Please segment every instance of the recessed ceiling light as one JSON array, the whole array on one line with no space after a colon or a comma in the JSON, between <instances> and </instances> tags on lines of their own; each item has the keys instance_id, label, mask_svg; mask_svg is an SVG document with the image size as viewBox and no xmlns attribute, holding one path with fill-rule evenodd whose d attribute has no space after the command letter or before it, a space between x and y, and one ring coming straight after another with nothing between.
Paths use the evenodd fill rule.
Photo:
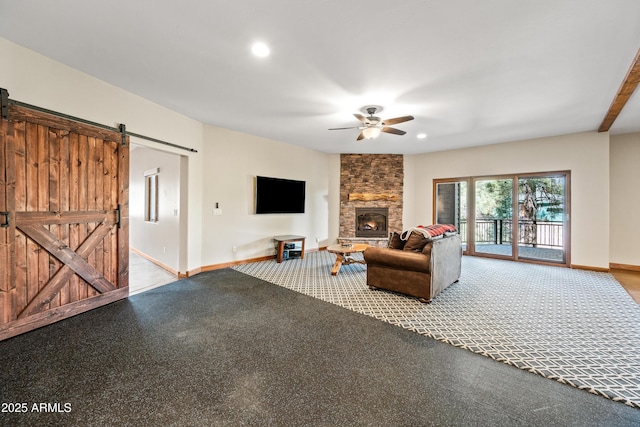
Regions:
<instances>
[{"instance_id":1,"label":"recessed ceiling light","mask_svg":"<svg viewBox=\"0 0 640 427\"><path fill-rule=\"evenodd\" d=\"M268 46L264 43L260 42L258 42L252 45L252 52L255 56L260 57L266 57L270 54L270 50Z\"/></svg>"},{"instance_id":2,"label":"recessed ceiling light","mask_svg":"<svg viewBox=\"0 0 640 427\"><path fill-rule=\"evenodd\" d=\"M420 139L425 139L427 138L427 134L425 133L421 133L417 135L417 138Z\"/></svg>"}]
</instances>

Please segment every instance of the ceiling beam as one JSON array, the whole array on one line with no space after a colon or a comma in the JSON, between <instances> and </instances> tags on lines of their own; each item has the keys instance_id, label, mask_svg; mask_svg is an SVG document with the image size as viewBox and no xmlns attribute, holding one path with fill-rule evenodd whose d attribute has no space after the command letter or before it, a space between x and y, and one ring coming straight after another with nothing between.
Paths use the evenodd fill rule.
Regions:
<instances>
[{"instance_id":1,"label":"ceiling beam","mask_svg":"<svg viewBox=\"0 0 640 427\"><path fill-rule=\"evenodd\" d=\"M627 102L640 82L640 49L639 49L621 85L603 121L598 130L598 132L605 132L609 130Z\"/></svg>"}]
</instances>

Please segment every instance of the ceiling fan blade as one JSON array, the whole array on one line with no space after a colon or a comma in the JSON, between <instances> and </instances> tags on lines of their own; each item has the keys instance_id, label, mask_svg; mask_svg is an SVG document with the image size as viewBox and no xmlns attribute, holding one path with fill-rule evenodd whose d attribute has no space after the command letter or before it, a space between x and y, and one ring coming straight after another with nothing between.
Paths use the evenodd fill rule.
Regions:
<instances>
[{"instance_id":1,"label":"ceiling fan blade","mask_svg":"<svg viewBox=\"0 0 640 427\"><path fill-rule=\"evenodd\" d=\"M401 130L389 127L383 127L382 130L382 132L394 134L399 135L405 135L406 133L406 132Z\"/></svg>"},{"instance_id":2,"label":"ceiling fan blade","mask_svg":"<svg viewBox=\"0 0 640 427\"><path fill-rule=\"evenodd\" d=\"M412 120L415 118L412 116L403 116L401 117L394 118L383 120L383 124L386 125L392 125Z\"/></svg>"},{"instance_id":3,"label":"ceiling fan blade","mask_svg":"<svg viewBox=\"0 0 640 427\"><path fill-rule=\"evenodd\" d=\"M359 141L365 138L364 133L365 132L361 132L357 138L357 141Z\"/></svg>"},{"instance_id":4,"label":"ceiling fan blade","mask_svg":"<svg viewBox=\"0 0 640 427\"><path fill-rule=\"evenodd\" d=\"M352 129L356 129L360 127L355 126L357 127L347 127L333 128L327 129L330 130L341 130Z\"/></svg>"},{"instance_id":5,"label":"ceiling fan blade","mask_svg":"<svg viewBox=\"0 0 640 427\"><path fill-rule=\"evenodd\" d=\"M354 115L359 121L363 123L367 123L367 121L366 117L360 114L354 114Z\"/></svg>"}]
</instances>

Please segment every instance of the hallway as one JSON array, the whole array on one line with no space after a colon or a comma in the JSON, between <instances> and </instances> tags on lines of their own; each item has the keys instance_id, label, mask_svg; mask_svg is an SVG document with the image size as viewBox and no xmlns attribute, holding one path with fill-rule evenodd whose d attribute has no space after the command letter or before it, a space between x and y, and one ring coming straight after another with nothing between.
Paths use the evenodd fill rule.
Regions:
<instances>
[{"instance_id":1,"label":"hallway","mask_svg":"<svg viewBox=\"0 0 640 427\"><path fill-rule=\"evenodd\" d=\"M179 280L176 276L159 266L130 250L129 269L129 295L133 295Z\"/></svg>"}]
</instances>

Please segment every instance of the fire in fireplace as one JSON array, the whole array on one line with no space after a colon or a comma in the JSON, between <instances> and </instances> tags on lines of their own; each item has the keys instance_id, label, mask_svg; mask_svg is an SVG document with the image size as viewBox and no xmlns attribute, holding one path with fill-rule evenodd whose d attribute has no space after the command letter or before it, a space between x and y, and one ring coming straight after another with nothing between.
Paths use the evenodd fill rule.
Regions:
<instances>
[{"instance_id":1,"label":"fire in fireplace","mask_svg":"<svg viewBox=\"0 0 640 427\"><path fill-rule=\"evenodd\" d=\"M355 218L356 222L355 227L355 237L386 237L388 233L388 228L387 224L388 220L388 208L356 208L356 213Z\"/></svg>"}]
</instances>

